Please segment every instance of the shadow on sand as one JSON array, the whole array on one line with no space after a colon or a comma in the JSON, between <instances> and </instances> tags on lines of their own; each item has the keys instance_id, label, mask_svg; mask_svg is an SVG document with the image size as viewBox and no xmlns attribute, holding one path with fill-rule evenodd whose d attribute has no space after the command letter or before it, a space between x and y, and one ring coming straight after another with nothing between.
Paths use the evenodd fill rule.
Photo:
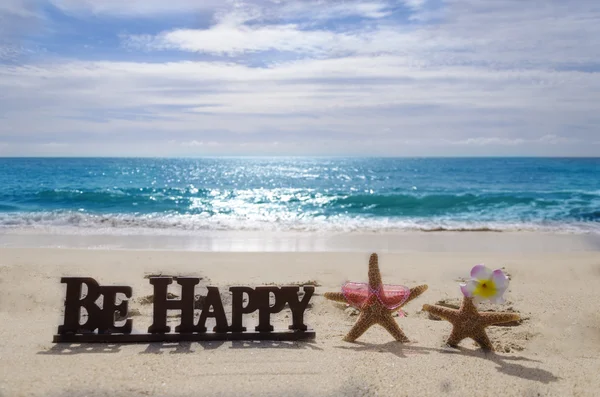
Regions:
<instances>
[{"instance_id":1,"label":"shadow on sand","mask_svg":"<svg viewBox=\"0 0 600 397\"><path fill-rule=\"evenodd\" d=\"M70 355L83 354L106 353L116 353L120 352L121 345L117 344L107 344L85 343L59 343L52 346L50 349L38 352L37 354L44 355Z\"/></svg>"},{"instance_id":2,"label":"shadow on sand","mask_svg":"<svg viewBox=\"0 0 600 397\"><path fill-rule=\"evenodd\" d=\"M358 342L354 342L352 346L335 346L341 349L367 352L390 353L400 358L404 358L412 356L429 354L435 352L442 354L453 354L471 357L490 361L497 365L497 370L502 373L528 380L540 382L546 384L558 381L560 378L548 371L543 369L520 364L519 362L537 364L542 363L541 361L519 356L505 355L501 355L494 352L487 352L481 349L475 350L471 350L460 347L456 348L447 347L445 348L432 348L417 346L395 342L389 342L382 345Z\"/></svg>"},{"instance_id":3,"label":"shadow on sand","mask_svg":"<svg viewBox=\"0 0 600 397\"><path fill-rule=\"evenodd\" d=\"M290 342L292 341L213 341L209 342L198 342L150 343L147 347L141 354L161 354L168 352L171 354L194 353L203 350L216 350L226 344L230 344L229 349L267 349L271 348L278 349L292 349L299 350L303 349L318 350L323 350L311 342L307 341Z\"/></svg>"},{"instance_id":4,"label":"shadow on sand","mask_svg":"<svg viewBox=\"0 0 600 397\"><path fill-rule=\"evenodd\" d=\"M301 350L305 349L322 351L314 342L306 341L211 341L209 342L160 342L145 344L139 344L148 346L139 354L190 354L205 350L214 350L219 348L228 343L230 349L287 349ZM40 351L36 354L45 355L68 355L102 353L118 353L125 344L74 343L57 343L47 350Z\"/></svg>"},{"instance_id":5,"label":"shadow on sand","mask_svg":"<svg viewBox=\"0 0 600 397\"><path fill-rule=\"evenodd\" d=\"M534 363L542 363L542 361L527 358L522 356L502 355L492 352L487 352L483 350L471 350L459 347L457 348L443 350L443 354L461 354L490 361L496 364L498 371L507 375L517 377L528 380L540 382L546 384L558 381L560 378L548 371L543 369L522 365L517 362Z\"/></svg>"}]
</instances>

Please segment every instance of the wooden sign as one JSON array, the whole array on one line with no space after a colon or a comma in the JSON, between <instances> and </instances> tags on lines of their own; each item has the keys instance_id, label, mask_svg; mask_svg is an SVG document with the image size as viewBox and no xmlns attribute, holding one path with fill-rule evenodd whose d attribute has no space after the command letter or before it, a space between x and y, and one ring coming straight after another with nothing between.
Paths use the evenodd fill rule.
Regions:
<instances>
[{"instance_id":1,"label":"wooden sign","mask_svg":"<svg viewBox=\"0 0 600 397\"><path fill-rule=\"evenodd\" d=\"M235 340L268 340L289 341L315 338L315 332L304 323L304 313L314 292L314 286L302 286L302 293L299 286L261 286L257 287L237 286L228 288L232 295L231 304L231 324L227 319L218 287L209 286L198 321L195 323L195 286L199 284L201 278L185 277L150 277L149 279L154 288L153 303L153 322L146 333L132 333L133 320L128 318L128 299L132 297L132 288L127 286L100 286L93 278L81 277L61 277L61 283L66 283L66 294L63 325L59 326L57 335L53 338L53 343L118 343ZM282 311L287 306L291 310L291 323L289 330L275 331L270 322L271 315ZM181 314L180 323L172 330L167 324L167 314L168 310L179 310ZM252 331L243 326L244 315L258 311L258 324ZM169 299L168 294L168 287L174 281L181 286L181 299ZM206 326L206 321L213 317L217 325L210 332ZM116 316L127 319L122 325L117 325L115 321ZM82 308L87 311L87 319L82 323ZM84 285L88 292L82 298ZM270 305L272 295L275 303ZM101 297L102 305L97 304Z\"/></svg>"}]
</instances>

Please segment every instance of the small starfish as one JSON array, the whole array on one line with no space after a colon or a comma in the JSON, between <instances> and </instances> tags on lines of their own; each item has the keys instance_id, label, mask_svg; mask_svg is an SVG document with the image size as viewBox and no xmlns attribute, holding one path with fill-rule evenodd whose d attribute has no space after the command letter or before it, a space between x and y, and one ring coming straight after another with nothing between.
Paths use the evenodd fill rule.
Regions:
<instances>
[{"instance_id":1,"label":"small starfish","mask_svg":"<svg viewBox=\"0 0 600 397\"><path fill-rule=\"evenodd\" d=\"M399 310L404 305L417 297L427 290L428 285L421 285L410 289L406 288L401 302L397 301L398 296L396 296L396 303L392 309L390 304L383 303L394 298L386 297L385 292L380 273L377 254L372 254L369 261L368 284L368 292L362 304L359 308L360 314L354 326L345 337L343 341L353 342L358 338L369 328L374 324L378 324L385 328L398 342L408 342L409 340L400 328L392 316L392 313ZM351 303L351 299L342 292L326 292L323 297L338 302L347 303Z\"/></svg>"},{"instance_id":2,"label":"small starfish","mask_svg":"<svg viewBox=\"0 0 600 397\"><path fill-rule=\"evenodd\" d=\"M450 346L455 347L465 338L469 337L479 344L482 349L492 351L494 350L492 345L486 333L485 328L492 325L516 321L520 319L519 315L513 313L503 312L487 312L479 313L474 304L472 298L464 297L460 309L457 310L433 305L424 305L423 310L440 317L445 320L449 321L453 326L452 331L446 343Z\"/></svg>"}]
</instances>

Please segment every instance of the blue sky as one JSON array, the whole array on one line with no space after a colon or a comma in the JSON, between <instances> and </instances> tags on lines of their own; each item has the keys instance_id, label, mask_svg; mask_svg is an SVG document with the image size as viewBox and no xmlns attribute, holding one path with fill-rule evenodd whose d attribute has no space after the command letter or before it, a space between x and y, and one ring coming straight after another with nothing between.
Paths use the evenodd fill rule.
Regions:
<instances>
[{"instance_id":1,"label":"blue sky","mask_svg":"<svg viewBox=\"0 0 600 397\"><path fill-rule=\"evenodd\" d=\"M244 1L210 0L1 0L0 5L0 156L191 156L214 155L316 155L464 156L499 155L600 156L600 4L597 0L561 1L485 0L328 0L262 0Z\"/></svg>"}]
</instances>

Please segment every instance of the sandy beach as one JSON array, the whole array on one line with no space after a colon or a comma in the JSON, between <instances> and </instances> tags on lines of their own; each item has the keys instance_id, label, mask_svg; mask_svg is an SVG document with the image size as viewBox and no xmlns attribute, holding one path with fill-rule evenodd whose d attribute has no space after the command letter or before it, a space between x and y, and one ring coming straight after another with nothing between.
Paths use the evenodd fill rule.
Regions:
<instances>
[{"instance_id":1,"label":"sandy beach","mask_svg":"<svg viewBox=\"0 0 600 397\"><path fill-rule=\"evenodd\" d=\"M378 253L384 283L410 285L429 284L429 290L405 307L406 317L396 319L412 343L398 344L381 327L372 327L355 344L341 341L356 319L344 306L323 299L324 291L338 291L344 281L366 281L369 252L197 252L193 251L19 248L0 249L0 396L231 396L235 395L394 396L463 395L494 396L595 396L600 385L600 315L594 303L598 301L600 293L595 287L600 277L600 253L592 248L567 252L521 252L507 248L506 252L476 252L476 244L471 252L398 252ZM141 298L153 292L144 275L155 272L203 277L205 283L219 287L223 296L230 285L290 284L316 280L318 286L305 320L317 333L314 342L212 342L135 344L131 345L53 344L51 340L62 320L64 289L59 280L61 276L91 276L103 285L129 285L134 288L130 309L134 313L134 330L145 332L150 322L151 305L141 304ZM469 269L480 262L492 268L503 268L511 277L506 304L493 307L497 310L515 310L525 319L520 325L491 327L487 330L498 352L486 355L470 340L464 340L457 350L443 345L451 329L449 322L433 320L421 309L423 304L459 303L458 279L468 276ZM285 311L273 317L275 328L284 328L290 323Z\"/></svg>"}]
</instances>

